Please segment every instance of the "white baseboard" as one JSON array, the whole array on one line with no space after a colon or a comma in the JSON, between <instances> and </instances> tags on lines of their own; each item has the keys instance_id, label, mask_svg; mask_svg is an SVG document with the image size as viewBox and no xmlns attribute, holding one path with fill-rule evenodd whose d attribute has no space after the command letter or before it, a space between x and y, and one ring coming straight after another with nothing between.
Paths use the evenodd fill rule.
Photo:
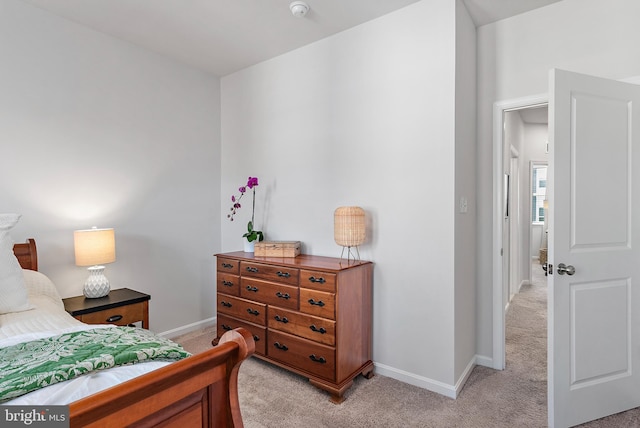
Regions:
<instances>
[{"instance_id":1,"label":"white baseboard","mask_svg":"<svg viewBox=\"0 0 640 428\"><path fill-rule=\"evenodd\" d=\"M495 368L493 358L485 356L477 355L476 354L475 360L476 364L482 366L490 368Z\"/></svg>"},{"instance_id":2,"label":"white baseboard","mask_svg":"<svg viewBox=\"0 0 640 428\"><path fill-rule=\"evenodd\" d=\"M467 380L476 365L476 356L474 356L469 362L467 366L460 377L456 383L455 387L456 399L458 395L459 395Z\"/></svg>"},{"instance_id":3,"label":"white baseboard","mask_svg":"<svg viewBox=\"0 0 640 428\"><path fill-rule=\"evenodd\" d=\"M477 362L478 357L474 356L470 361L455 385L451 385L411 373L379 363L374 363L375 369L375 373L395 379L405 383L409 384L440 394L453 399L457 398L465 383L472 372Z\"/></svg>"},{"instance_id":4,"label":"white baseboard","mask_svg":"<svg viewBox=\"0 0 640 428\"><path fill-rule=\"evenodd\" d=\"M374 363L375 369L375 373L395 379L405 383L413 385L452 398L456 398L456 389L453 385L449 385L442 382L431 379L378 363Z\"/></svg>"},{"instance_id":5,"label":"white baseboard","mask_svg":"<svg viewBox=\"0 0 640 428\"><path fill-rule=\"evenodd\" d=\"M208 319L203 320L190 324L157 334L167 338L173 338L201 329L214 326L216 325L216 316Z\"/></svg>"},{"instance_id":6,"label":"white baseboard","mask_svg":"<svg viewBox=\"0 0 640 428\"><path fill-rule=\"evenodd\" d=\"M531 284L528 280L522 280L519 286L518 287L518 292L521 292L522 288L522 287L527 286Z\"/></svg>"},{"instance_id":7,"label":"white baseboard","mask_svg":"<svg viewBox=\"0 0 640 428\"><path fill-rule=\"evenodd\" d=\"M476 364L492 368L492 359L488 357L476 356L469 363L455 385L451 385L438 381L378 363L374 363L375 369L375 373L395 379L445 396L450 398L455 399L462 389ZM201 329L214 326L216 323L216 317L203 320L157 334L164 337L173 338Z\"/></svg>"}]
</instances>

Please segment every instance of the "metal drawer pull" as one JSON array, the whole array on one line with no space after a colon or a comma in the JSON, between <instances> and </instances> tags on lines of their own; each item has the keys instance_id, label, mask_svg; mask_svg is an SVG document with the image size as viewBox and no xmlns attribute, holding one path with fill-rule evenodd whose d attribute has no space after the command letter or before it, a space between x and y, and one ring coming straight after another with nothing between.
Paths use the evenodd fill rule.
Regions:
<instances>
[{"instance_id":1,"label":"metal drawer pull","mask_svg":"<svg viewBox=\"0 0 640 428\"><path fill-rule=\"evenodd\" d=\"M323 357L319 357L319 358L314 355L316 354L313 354L309 356L310 359L315 362L321 363L323 364L327 362L325 358Z\"/></svg>"},{"instance_id":2,"label":"metal drawer pull","mask_svg":"<svg viewBox=\"0 0 640 428\"><path fill-rule=\"evenodd\" d=\"M323 277L315 278L314 276L310 276L312 277L309 277L309 281L313 283L317 283L316 282L321 284L326 282L326 281Z\"/></svg>"},{"instance_id":3,"label":"metal drawer pull","mask_svg":"<svg viewBox=\"0 0 640 428\"><path fill-rule=\"evenodd\" d=\"M276 295L277 297L285 299L289 299L290 297L291 296L287 293L283 294L281 292L277 292Z\"/></svg>"},{"instance_id":4,"label":"metal drawer pull","mask_svg":"<svg viewBox=\"0 0 640 428\"><path fill-rule=\"evenodd\" d=\"M286 317L282 317L282 318L278 315L277 315L273 318L277 321L280 322L285 323L285 324L289 322L289 321Z\"/></svg>"},{"instance_id":5,"label":"metal drawer pull","mask_svg":"<svg viewBox=\"0 0 640 428\"><path fill-rule=\"evenodd\" d=\"M283 272L279 271L275 274L277 274L277 276L281 277L288 278L290 277L290 273L287 272Z\"/></svg>"},{"instance_id":6,"label":"metal drawer pull","mask_svg":"<svg viewBox=\"0 0 640 428\"><path fill-rule=\"evenodd\" d=\"M222 329L226 331L228 331L232 330L232 327L224 324L222 324ZM256 341L256 342L260 340L259 336L255 335L253 335L254 341Z\"/></svg>"},{"instance_id":7,"label":"metal drawer pull","mask_svg":"<svg viewBox=\"0 0 640 428\"><path fill-rule=\"evenodd\" d=\"M252 267L248 267L247 266L246 271L253 273L257 273L258 272L258 268Z\"/></svg>"},{"instance_id":8,"label":"metal drawer pull","mask_svg":"<svg viewBox=\"0 0 640 428\"><path fill-rule=\"evenodd\" d=\"M307 301L312 305L320 306L321 307L325 306L325 303L322 301L321 300L317 302L312 298Z\"/></svg>"},{"instance_id":9,"label":"metal drawer pull","mask_svg":"<svg viewBox=\"0 0 640 428\"><path fill-rule=\"evenodd\" d=\"M252 308L248 308L247 311L248 313L252 315L257 316L259 315L259 311L251 309Z\"/></svg>"},{"instance_id":10,"label":"metal drawer pull","mask_svg":"<svg viewBox=\"0 0 640 428\"><path fill-rule=\"evenodd\" d=\"M110 323L118 321L122 319L124 317L121 315L114 315L110 317L105 321L109 323Z\"/></svg>"},{"instance_id":11,"label":"metal drawer pull","mask_svg":"<svg viewBox=\"0 0 640 428\"><path fill-rule=\"evenodd\" d=\"M247 291L258 292L258 288L254 286L246 286Z\"/></svg>"},{"instance_id":12,"label":"metal drawer pull","mask_svg":"<svg viewBox=\"0 0 640 428\"><path fill-rule=\"evenodd\" d=\"M233 265L229 263L222 263L222 267L225 268L233 268Z\"/></svg>"},{"instance_id":13,"label":"metal drawer pull","mask_svg":"<svg viewBox=\"0 0 640 428\"><path fill-rule=\"evenodd\" d=\"M222 301L221 300L221 305L228 308L232 307L232 304L230 302Z\"/></svg>"},{"instance_id":14,"label":"metal drawer pull","mask_svg":"<svg viewBox=\"0 0 640 428\"><path fill-rule=\"evenodd\" d=\"M233 286L233 282L224 280L223 279L222 284L225 286L231 287Z\"/></svg>"},{"instance_id":15,"label":"metal drawer pull","mask_svg":"<svg viewBox=\"0 0 640 428\"><path fill-rule=\"evenodd\" d=\"M327 333L326 332L326 329L322 327L321 328L317 328L315 325L311 325L310 328L312 331L317 332L323 334Z\"/></svg>"},{"instance_id":16,"label":"metal drawer pull","mask_svg":"<svg viewBox=\"0 0 640 428\"><path fill-rule=\"evenodd\" d=\"M286 351L288 350L288 347L285 345L278 343L280 342L275 342L274 345L277 348L281 350Z\"/></svg>"}]
</instances>

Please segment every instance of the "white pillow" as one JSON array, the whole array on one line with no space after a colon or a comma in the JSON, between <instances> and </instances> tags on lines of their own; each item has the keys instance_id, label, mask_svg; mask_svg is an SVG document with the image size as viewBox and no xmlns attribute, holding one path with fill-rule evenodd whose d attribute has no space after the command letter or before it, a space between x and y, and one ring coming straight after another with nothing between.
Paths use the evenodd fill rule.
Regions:
<instances>
[{"instance_id":1,"label":"white pillow","mask_svg":"<svg viewBox=\"0 0 640 428\"><path fill-rule=\"evenodd\" d=\"M55 301L58 305L64 308L63 302L53 282L45 275L40 272L26 269L23 269L23 274L26 287L29 296L36 296L40 295L48 297Z\"/></svg>"},{"instance_id":2,"label":"white pillow","mask_svg":"<svg viewBox=\"0 0 640 428\"><path fill-rule=\"evenodd\" d=\"M13 252L13 241L9 234L9 232L17 223L21 216L18 214L0 214L0 314L24 311L34 308L29 302L22 269L18 261Z\"/></svg>"}]
</instances>

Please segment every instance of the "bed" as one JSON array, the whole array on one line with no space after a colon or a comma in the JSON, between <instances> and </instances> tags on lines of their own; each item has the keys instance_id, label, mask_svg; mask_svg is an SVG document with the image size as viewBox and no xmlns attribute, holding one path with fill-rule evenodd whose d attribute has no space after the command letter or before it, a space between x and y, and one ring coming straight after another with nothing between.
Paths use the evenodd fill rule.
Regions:
<instances>
[{"instance_id":1,"label":"bed","mask_svg":"<svg viewBox=\"0 0 640 428\"><path fill-rule=\"evenodd\" d=\"M121 374L128 380L121 380L112 386L68 403L45 403L50 404L69 404L70 427L137 427L166 426L195 427L243 427L239 406L237 384L238 371L242 361L254 352L255 346L252 335L244 329L236 329L225 334L218 345L207 351L173 362L147 362L101 370L106 373L134 369L129 373ZM0 346L10 346L34 335L34 326L44 325L43 330L83 332L89 328L99 330L99 326L89 326L76 320L65 312L56 290L41 284L49 279L37 272L38 260L35 241L29 238L26 243L15 244L12 249L22 268L25 278L29 278L29 300L36 309L0 316ZM88 385L87 374L71 380L59 383L34 391L3 403L7 405L32 403L58 396L70 397L65 391L66 384L79 379ZM55 313L43 321L39 320L41 310ZM74 387L66 390L83 393L82 387ZM102 326L105 331L112 326Z\"/></svg>"}]
</instances>

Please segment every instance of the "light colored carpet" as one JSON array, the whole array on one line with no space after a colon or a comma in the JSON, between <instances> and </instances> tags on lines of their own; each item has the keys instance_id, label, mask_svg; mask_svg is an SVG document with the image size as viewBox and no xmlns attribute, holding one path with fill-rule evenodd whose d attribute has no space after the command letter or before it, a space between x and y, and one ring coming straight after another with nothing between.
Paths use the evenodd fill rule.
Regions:
<instances>
[{"instance_id":1,"label":"light colored carpet","mask_svg":"<svg viewBox=\"0 0 640 428\"><path fill-rule=\"evenodd\" d=\"M346 393L344 402L339 405L329 402L327 393L314 387L304 378L286 371L256 358L250 358L241 365L239 377L239 391L242 415L246 428L281 428L424 427L488 428L547 427L546 382L546 281L540 266L533 264L535 274L533 284L524 287L513 299L507 314L507 368L502 372L477 365L456 400L379 375L367 380L360 376ZM589 428L620 427L640 427L640 409L635 409L583 425ZM191 352L196 353L208 349L216 331L212 328L191 333L175 339Z\"/></svg>"}]
</instances>

